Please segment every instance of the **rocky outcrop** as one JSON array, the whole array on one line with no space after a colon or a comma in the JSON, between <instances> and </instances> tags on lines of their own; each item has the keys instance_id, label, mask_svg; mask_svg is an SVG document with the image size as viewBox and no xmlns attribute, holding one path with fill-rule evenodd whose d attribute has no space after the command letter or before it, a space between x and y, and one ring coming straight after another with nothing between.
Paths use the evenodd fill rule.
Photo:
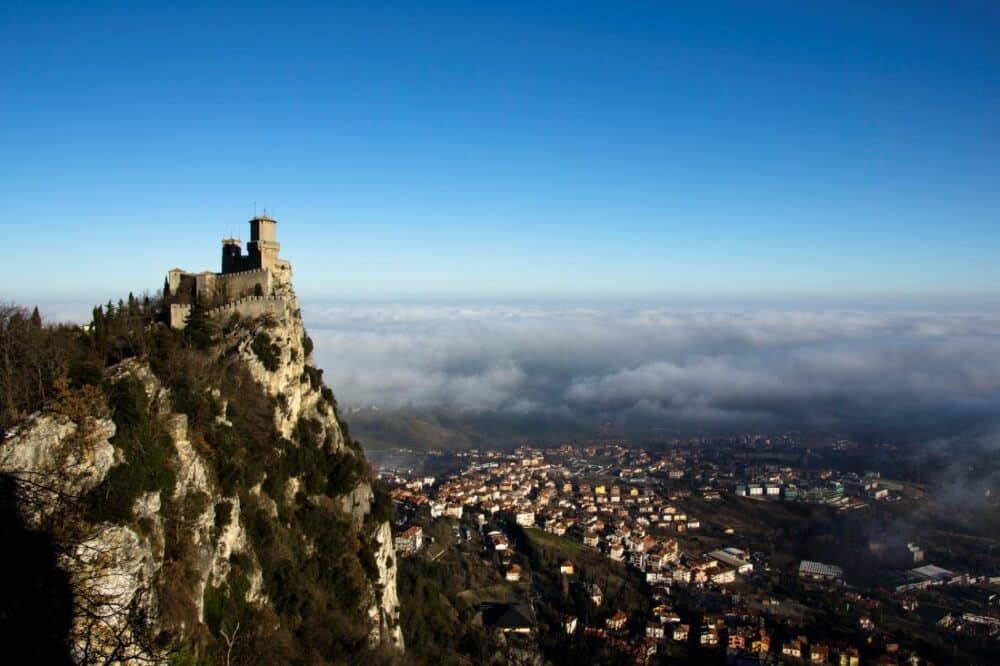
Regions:
<instances>
[{"instance_id":1,"label":"rocky outcrop","mask_svg":"<svg viewBox=\"0 0 1000 666\"><path fill-rule=\"evenodd\" d=\"M303 482L295 472L277 491L265 492L260 481L238 493L224 494L201 436L191 431L188 416L174 411L173 397L144 359L129 359L106 371L112 385L127 378L138 380L146 394L149 419L169 442L168 462L171 483L158 490L140 492L114 519L74 519L67 546L59 555L59 565L68 573L74 596L72 657L81 662L127 663L140 660L156 664L164 657L161 632L166 601L165 586L176 582L187 597L180 601L193 609L192 622L206 622L206 593L226 586L237 563L246 583L240 589L245 603L261 606L269 604L259 559L243 512L262 511L273 521L303 497ZM320 373L312 365L308 340L292 289L284 287L284 306L279 313L231 326L218 347L205 352L226 360L235 357L273 401L275 429L285 439L292 440L301 423L308 423L327 454L364 456L346 440L330 391L323 386ZM45 481L46 498L21 507L29 523L40 529L71 511L81 511L76 504L128 462L124 451L115 445L116 426L112 418L73 417L48 409L24 422L14 436L0 443L0 471L34 484ZM370 543L375 565L366 604L370 643L403 649L396 581L396 563L390 523L372 520L373 491L368 479L361 478L349 490L323 500L341 512L360 542ZM169 544L183 536L183 572L167 570ZM233 427L226 417L226 405L216 389L213 394L222 409L213 421L219 429ZM191 631L192 626L173 627L172 631Z\"/></svg>"},{"instance_id":2,"label":"rocky outcrop","mask_svg":"<svg viewBox=\"0 0 1000 666\"><path fill-rule=\"evenodd\" d=\"M364 455L346 446L344 433L333 405L325 394L320 372L312 365L311 347L294 294L289 286L285 288L285 306L280 315L259 318L252 323L248 332L242 332L230 343L254 378L277 403L274 416L276 428L285 438L291 438L297 425L304 420L317 423L321 429L319 437L329 452L346 452L353 455ZM376 525L369 538L378 545L378 578L368 614L372 621L372 640L389 644L403 650L403 637L398 625L399 603L396 591L395 557L390 524L384 521ZM361 530L372 507L373 493L370 483L364 480L339 498L340 508L349 515L355 528ZM296 494L299 482L292 478L285 490L285 499Z\"/></svg>"},{"instance_id":3,"label":"rocky outcrop","mask_svg":"<svg viewBox=\"0 0 1000 666\"><path fill-rule=\"evenodd\" d=\"M153 493L140 496L132 508L135 518L149 521L151 535L143 537L131 526L107 524L90 525L79 517L76 507L84 496L99 485L122 456L109 441L117 430L110 418L83 417L76 421L55 410L33 416L0 449L0 471L20 480L27 491L19 507L28 524L52 532L59 546L58 563L68 576L73 610L70 647L73 658L82 663L124 663L131 660L156 659L147 631L156 620L155 578L162 563L162 529L159 539L154 536L159 523L160 495Z\"/></svg>"},{"instance_id":4,"label":"rocky outcrop","mask_svg":"<svg viewBox=\"0 0 1000 666\"><path fill-rule=\"evenodd\" d=\"M58 508L60 497L73 498L82 496L98 485L116 462L115 448L109 442L116 432L115 423L109 418L85 418L81 424L55 410L33 415L17 429L17 434L0 444L0 471L21 479L46 497L31 506L27 519L35 525Z\"/></svg>"},{"instance_id":5,"label":"rocky outcrop","mask_svg":"<svg viewBox=\"0 0 1000 666\"><path fill-rule=\"evenodd\" d=\"M384 642L403 648L403 638L399 620L400 607L396 583L396 559L391 527L386 521L378 525L372 538L376 545L375 560L378 571L378 581L376 592L376 603L372 605L369 614L372 624L372 631L370 639L373 643Z\"/></svg>"},{"instance_id":6,"label":"rocky outcrop","mask_svg":"<svg viewBox=\"0 0 1000 666\"><path fill-rule=\"evenodd\" d=\"M145 540L127 526L103 524L63 556L61 564L70 575L76 610L73 620L72 657L80 663L127 663L135 661L155 661L159 656L150 631L155 624L157 603L155 581L163 555L158 558Z\"/></svg>"},{"instance_id":7,"label":"rocky outcrop","mask_svg":"<svg viewBox=\"0 0 1000 666\"><path fill-rule=\"evenodd\" d=\"M345 444L342 428L323 396L318 372L312 365L311 350L306 349L307 337L296 297L288 290L280 316L267 316L255 320L248 334L239 335L234 346L239 356L245 363L254 378L278 404L275 414L275 425L283 437L290 438L299 419L310 418L321 422L331 450L341 450ZM271 348L270 352L262 354L261 350Z\"/></svg>"}]
</instances>

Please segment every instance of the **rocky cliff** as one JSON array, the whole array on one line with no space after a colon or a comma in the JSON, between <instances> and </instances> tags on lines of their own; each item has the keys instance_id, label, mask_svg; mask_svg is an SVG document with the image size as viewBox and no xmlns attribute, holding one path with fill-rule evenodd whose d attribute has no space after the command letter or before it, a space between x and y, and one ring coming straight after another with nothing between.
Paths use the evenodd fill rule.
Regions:
<instances>
[{"instance_id":1,"label":"rocky cliff","mask_svg":"<svg viewBox=\"0 0 1000 666\"><path fill-rule=\"evenodd\" d=\"M366 460L337 415L336 401L312 362L312 351L294 294L288 287L279 313L250 319L231 314L218 323L210 342L199 347L160 324L144 325L139 352L104 368L97 384L76 383L18 427L0 446L0 471L16 485L15 499L26 530L48 534L57 565L68 581L65 605L71 618L66 648L77 663L167 662L273 663L288 662L339 663L363 654L390 661L403 650L388 499L374 489Z\"/></svg>"}]
</instances>

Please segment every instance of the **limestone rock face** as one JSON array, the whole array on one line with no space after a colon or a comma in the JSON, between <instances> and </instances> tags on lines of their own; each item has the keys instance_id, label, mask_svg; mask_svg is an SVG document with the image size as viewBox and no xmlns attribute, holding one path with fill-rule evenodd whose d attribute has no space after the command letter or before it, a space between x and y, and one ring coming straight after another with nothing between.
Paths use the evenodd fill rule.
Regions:
<instances>
[{"instance_id":1,"label":"limestone rock face","mask_svg":"<svg viewBox=\"0 0 1000 666\"><path fill-rule=\"evenodd\" d=\"M116 429L114 422L109 418L89 419L83 424L78 424L66 416L52 412L33 415L18 428L16 435L0 444L0 470L48 488L52 495L80 496L97 486L116 462L115 450L108 440L114 436ZM35 525L56 508L55 502L42 502L33 506L32 514L25 517Z\"/></svg>"},{"instance_id":2,"label":"limestone rock face","mask_svg":"<svg viewBox=\"0 0 1000 666\"><path fill-rule=\"evenodd\" d=\"M252 376L264 388L268 395L278 400L278 407L275 412L275 425L283 437L290 438L299 418L313 418L322 423L332 451L344 448L343 433L330 405L325 402L320 386L314 384L307 371L312 365L312 358L305 348L306 333L296 298L289 289L280 315L258 319L248 335L243 336L236 342L236 350L249 369ZM254 350L255 343L262 344L263 339L275 346L278 360L269 367Z\"/></svg>"},{"instance_id":3,"label":"limestone rock face","mask_svg":"<svg viewBox=\"0 0 1000 666\"><path fill-rule=\"evenodd\" d=\"M402 649L404 644L399 618L400 609L396 581L397 564L391 528L388 522L382 522L376 529L373 539L377 545L375 560L378 571L379 588L376 592L376 602L369 611L369 616L372 622L372 632L370 639L373 643L386 642Z\"/></svg>"},{"instance_id":4,"label":"limestone rock face","mask_svg":"<svg viewBox=\"0 0 1000 666\"><path fill-rule=\"evenodd\" d=\"M147 543L131 528L118 525L103 524L61 558L61 564L70 575L74 593L74 604L77 608L72 625L73 634L72 657L80 663L128 663L132 661L155 660L156 656L148 649L146 637L137 635L147 623L155 622L156 599L154 581L160 562Z\"/></svg>"},{"instance_id":5,"label":"limestone rock face","mask_svg":"<svg viewBox=\"0 0 1000 666\"><path fill-rule=\"evenodd\" d=\"M358 528L362 523L370 508L373 498L373 493L370 485L366 482L360 482L355 488L340 498L342 510L351 516L353 524Z\"/></svg>"},{"instance_id":6,"label":"limestone rock face","mask_svg":"<svg viewBox=\"0 0 1000 666\"><path fill-rule=\"evenodd\" d=\"M119 522L81 523L68 547L59 554L59 565L67 572L74 595L72 657L80 663L160 663L166 660L156 639L165 616L160 591L171 576L166 546L174 536L167 511L184 513L186 600L198 622L204 622L206 590L224 585L237 558L247 579L245 602L264 606L269 602L259 561L247 524L239 494L225 495L219 487L202 439L191 432L187 416L173 411L171 394L143 359L129 359L106 371L112 383L129 376L138 380L147 394L149 415L169 440L173 485L158 491L140 493ZM291 285L285 285L282 313L240 323L212 353L221 358L237 357L269 397L275 398L274 424L281 436L292 440L297 425L304 419L318 423L322 445L329 454L364 456L346 441L331 394L324 386L307 350L306 334ZM0 443L0 472L27 478L50 480L53 492L43 501L20 507L28 523L40 529L56 520L69 498L80 498L99 486L126 457L112 442L117 430L111 418L86 418L82 424L54 411L42 411L22 423L14 436ZM347 492L324 500L344 513L359 536L371 545L377 572L365 603L370 643L404 649L396 584L396 562L390 523L370 520L374 494L370 482L364 478ZM259 483L244 489L248 505L253 502L275 521L279 520L279 503L288 506L301 494L302 484L294 472L277 496L270 497ZM231 427L224 408L215 422L218 427ZM266 362L254 348L267 344L270 353Z\"/></svg>"},{"instance_id":7,"label":"limestone rock face","mask_svg":"<svg viewBox=\"0 0 1000 666\"><path fill-rule=\"evenodd\" d=\"M307 335L295 295L288 284L283 289L285 304L279 315L256 320L249 332L231 344L254 378L277 403L274 417L277 430L286 438L291 438L300 419L310 419L320 424L323 439L328 451L362 455L346 446L344 434L334 408L323 394L323 386L312 364L311 350L306 349ZM403 638L398 623L399 603L396 591L395 556L390 524L386 522L376 525L374 534L368 535L378 546L377 564L379 574L368 615L372 622L371 641L384 642L403 650ZM351 490L339 498L341 510L349 515L355 528L361 529L372 505L373 491L368 481L361 481ZM275 346L278 362L271 362L271 369L254 349L255 341L258 346L268 342ZM284 492L286 500L298 491L298 481L292 478Z\"/></svg>"}]
</instances>

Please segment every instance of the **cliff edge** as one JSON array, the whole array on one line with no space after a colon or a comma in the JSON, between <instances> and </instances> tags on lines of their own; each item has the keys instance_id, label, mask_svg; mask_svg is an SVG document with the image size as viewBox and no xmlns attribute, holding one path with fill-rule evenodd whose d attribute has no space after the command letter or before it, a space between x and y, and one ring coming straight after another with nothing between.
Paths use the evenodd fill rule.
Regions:
<instances>
[{"instance_id":1,"label":"cliff edge","mask_svg":"<svg viewBox=\"0 0 1000 666\"><path fill-rule=\"evenodd\" d=\"M95 310L95 321L78 339L79 351L44 407L7 432L0 446L4 497L16 515L8 532L21 540L41 539L53 565L45 570L49 599L56 634L64 634L65 657L75 663L339 663L362 660L393 661L403 648L391 527L391 501L375 487L365 457L338 416L336 400L312 362L312 347L290 281L269 294L268 308L257 317L240 310L190 313L197 326L178 331L155 321L165 304L132 302Z\"/></svg>"}]
</instances>

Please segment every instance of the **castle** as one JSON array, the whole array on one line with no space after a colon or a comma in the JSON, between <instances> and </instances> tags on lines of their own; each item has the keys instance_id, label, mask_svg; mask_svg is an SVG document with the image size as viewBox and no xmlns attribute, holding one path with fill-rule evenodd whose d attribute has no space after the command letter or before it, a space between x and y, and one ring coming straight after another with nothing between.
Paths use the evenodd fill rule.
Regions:
<instances>
[{"instance_id":1,"label":"castle","mask_svg":"<svg viewBox=\"0 0 1000 666\"><path fill-rule=\"evenodd\" d=\"M176 267L168 272L164 292L169 301L169 323L172 328L183 328L193 302L204 303L212 316L225 316L234 313L249 317L259 316L268 312L276 314L285 308L286 296L290 291L292 271L290 263L279 257L280 244L276 240L277 221L265 215L260 215L250 219L251 239L247 244L247 254L243 254L242 241L230 237L222 240L222 259L221 272L188 273Z\"/></svg>"}]
</instances>

